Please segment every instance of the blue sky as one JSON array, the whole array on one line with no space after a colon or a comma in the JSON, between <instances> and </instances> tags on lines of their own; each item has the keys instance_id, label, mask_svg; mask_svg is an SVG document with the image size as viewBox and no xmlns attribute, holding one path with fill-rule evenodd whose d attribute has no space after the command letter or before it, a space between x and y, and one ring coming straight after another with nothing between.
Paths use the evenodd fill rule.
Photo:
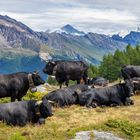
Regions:
<instances>
[{"instance_id":1,"label":"blue sky","mask_svg":"<svg viewBox=\"0 0 140 140\"><path fill-rule=\"evenodd\" d=\"M88 32L93 32L107 34L111 34L118 33L125 34L129 32L130 30L134 30L138 27L140 26L140 9L139 11L140 0L121 0L123 1L115 0L56 0L4 0L0 0L0 14L3 15L7 15L17 20L22 22L33 29L33 30L40 31L45 31L49 29L59 28L67 24L71 24L72 25L80 30Z\"/></svg>"}]
</instances>

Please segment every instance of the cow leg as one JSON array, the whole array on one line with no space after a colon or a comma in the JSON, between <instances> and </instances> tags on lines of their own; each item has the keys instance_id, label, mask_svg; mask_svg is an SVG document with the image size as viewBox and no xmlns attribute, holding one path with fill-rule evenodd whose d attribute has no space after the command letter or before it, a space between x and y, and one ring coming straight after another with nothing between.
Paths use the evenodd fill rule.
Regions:
<instances>
[{"instance_id":1,"label":"cow leg","mask_svg":"<svg viewBox=\"0 0 140 140\"><path fill-rule=\"evenodd\" d=\"M87 77L85 76L83 76L84 83L87 84Z\"/></svg>"},{"instance_id":2,"label":"cow leg","mask_svg":"<svg viewBox=\"0 0 140 140\"><path fill-rule=\"evenodd\" d=\"M80 80L77 80L77 84L80 84Z\"/></svg>"},{"instance_id":3,"label":"cow leg","mask_svg":"<svg viewBox=\"0 0 140 140\"><path fill-rule=\"evenodd\" d=\"M126 98L126 100L124 104L129 106L130 105L134 105L134 101L132 99L128 98Z\"/></svg>"},{"instance_id":4,"label":"cow leg","mask_svg":"<svg viewBox=\"0 0 140 140\"><path fill-rule=\"evenodd\" d=\"M63 107L64 106L63 101L64 100L59 99L58 103L59 105L59 107Z\"/></svg>"},{"instance_id":5,"label":"cow leg","mask_svg":"<svg viewBox=\"0 0 140 140\"><path fill-rule=\"evenodd\" d=\"M60 88L62 88L62 82L60 85Z\"/></svg>"},{"instance_id":6,"label":"cow leg","mask_svg":"<svg viewBox=\"0 0 140 140\"><path fill-rule=\"evenodd\" d=\"M115 103L113 103L109 105L112 107L115 107L119 105Z\"/></svg>"},{"instance_id":7,"label":"cow leg","mask_svg":"<svg viewBox=\"0 0 140 140\"><path fill-rule=\"evenodd\" d=\"M17 114L16 116L15 114L15 119L17 120L15 120L17 125L21 126L22 127L26 125L27 121L25 116L23 115L24 116L20 116L23 114Z\"/></svg>"},{"instance_id":8,"label":"cow leg","mask_svg":"<svg viewBox=\"0 0 140 140\"><path fill-rule=\"evenodd\" d=\"M19 96L18 101L21 101L21 98Z\"/></svg>"},{"instance_id":9,"label":"cow leg","mask_svg":"<svg viewBox=\"0 0 140 140\"><path fill-rule=\"evenodd\" d=\"M68 79L65 83L66 86L68 87L69 82Z\"/></svg>"},{"instance_id":10,"label":"cow leg","mask_svg":"<svg viewBox=\"0 0 140 140\"><path fill-rule=\"evenodd\" d=\"M11 97L11 102L14 102L15 101L15 97Z\"/></svg>"},{"instance_id":11,"label":"cow leg","mask_svg":"<svg viewBox=\"0 0 140 140\"><path fill-rule=\"evenodd\" d=\"M114 99L113 101L112 99L110 106L115 106L119 105L122 106L123 104L123 102L119 99Z\"/></svg>"},{"instance_id":12,"label":"cow leg","mask_svg":"<svg viewBox=\"0 0 140 140\"><path fill-rule=\"evenodd\" d=\"M91 107L96 108L97 106L97 101L96 101L91 98L87 101L86 107Z\"/></svg>"}]
</instances>

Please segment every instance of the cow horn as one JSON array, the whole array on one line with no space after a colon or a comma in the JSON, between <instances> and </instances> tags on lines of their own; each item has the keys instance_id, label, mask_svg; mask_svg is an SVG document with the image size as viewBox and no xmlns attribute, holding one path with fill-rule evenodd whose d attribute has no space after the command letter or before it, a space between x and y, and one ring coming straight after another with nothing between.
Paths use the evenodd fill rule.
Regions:
<instances>
[{"instance_id":1,"label":"cow horn","mask_svg":"<svg viewBox=\"0 0 140 140\"><path fill-rule=\"evenodd\" d=\"M38 74L40 72L38 71L34 71L34 74Z\"/></svg>"},{"instance_id":2,"label":"cow horn","mask_svg":"<svg viewBox=\"0 0 140 140\"><path fill-rule=\"evenodd\" d=\"M133 81L133 83L140 83L140 81Z\"/></svg>"},{"instance_id":3,"label":"cow horn","mask_svg":"<svg viewBox=\"0 0 140 140\"><path fill-rule=\"evenodd\" d=\"M55 61L51 61L52 64L55 64Z\"/></svg>"},{"instance_id":4,"label":"cow horn","mask_svg":"<svg viewBox=\"0 0 140 140\"><path fill-rule=\"evenodd\" d=\"M126 82L124 80L120 80L121 85L122 84Z\"/></svg>"},{"instance_id":5,"label":"cow horn","mask_svg":"<svg viewBox=\"0 0 140 140\"><path fill-rule=\"evenodd\" d=\"M35 106L37 106L41 104L43 102L41 101L37 101L35 104Z\"/></svg>"},{"instance_id":6,"label":"cow horn","mask_svg":"<svg viewBox=\"0 0 140 140\"><path fill-rule=\"evenodd\" d=\"M48 100L49 103L56 103L54 101Z\"/></svg>"}]
</instances>

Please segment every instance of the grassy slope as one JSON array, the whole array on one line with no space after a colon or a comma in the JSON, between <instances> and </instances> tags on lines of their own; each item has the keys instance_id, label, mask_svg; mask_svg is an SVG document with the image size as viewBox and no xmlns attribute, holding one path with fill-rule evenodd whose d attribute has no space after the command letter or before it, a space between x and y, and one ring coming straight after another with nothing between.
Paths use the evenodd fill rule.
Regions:
<instances>
[{"instance_id":1,"label":"grassy slope","mask_svg":"<svg viewBox=\"0 0 140 140\"><path fill-rule=\"evenodd\" d=\"M114 108L110 107L103 108L89 109L75 105L72 106L67 108L62 109L58 108L53 108L54 112L54 116L50 118L46 119L46 124L41 126L29 124L27 126L23 127L17 127L7 126L6 124L0 123L0 140L34 140L66 140L71 138L74 137L75 133L81 130L89 130L98 129L112 131L124 138L127 139L132 139L139 140L140 134L140 97L138 96L133 97L133 98L135 102L135 105L131 106L117 107ZM35 98L40 99L43 94L36 93L35 95L31 94L29 94L24 98L26 99L30 97L31 98ZM55 88L49 88L47 92L48 92L54 89ZM0 100L3 102L9 100L7 99L3 99L5 100Z\"/></svg>"}]
</instances>

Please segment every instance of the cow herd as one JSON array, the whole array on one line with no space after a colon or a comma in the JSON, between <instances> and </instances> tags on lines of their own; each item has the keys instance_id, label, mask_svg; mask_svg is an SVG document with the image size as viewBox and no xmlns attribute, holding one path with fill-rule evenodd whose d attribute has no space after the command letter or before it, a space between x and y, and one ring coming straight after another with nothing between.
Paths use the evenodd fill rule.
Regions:
<instances>
[{"instance_id":1,"label":"cow herd","mask_svg":"<svg viewBox=\"0 0 140 140\"><path fill-rule=\"evenodd\" d=\"M43 72L49 75L55 76L56 79L60 86L60 89L55 90L47 94L39 101L35 100L21 101L22 97L26 94L29 89L32 92L36 92L36 87L45 83L45 81L41 78L37 72L30 73L22 72L12 74L4 75L0 75L0 98L7 97L11 97L11 103L0 103L0 120L8 124L13 125L25 126L28 122L41 124L45 123L45 118L49 117L53 115L52 106L57 107L64 107L69 106L75 104L92 108L96 108L98 106L112 106L133 105L134 101L129 97L133 96L136 90L140 90L140 66L134 66L130 65L122 67L121 72L125 81L112 86L108 86L108 80L104 79L103 77L99 77L90 79L88 77L88 68L87 64L86 64L81 61L49 61L43 70ZM70 80L76 80L78 84L68 86ZM84 84L79 83L83 78ZM67 86L62 88L62 84L64 84ZM96 86L94 85L98 85L98 89ZM18 101L15 102L16 98Z\"/></svg>"}]
</instances>

